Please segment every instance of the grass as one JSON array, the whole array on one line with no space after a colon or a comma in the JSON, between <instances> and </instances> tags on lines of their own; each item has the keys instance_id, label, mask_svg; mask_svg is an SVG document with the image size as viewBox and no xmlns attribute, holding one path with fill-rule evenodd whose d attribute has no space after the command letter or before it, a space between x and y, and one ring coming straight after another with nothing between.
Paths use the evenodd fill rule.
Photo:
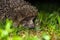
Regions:
<instances>
[{"instance_id":1,"label":"grass","mask_svg":"<svg viewBox=\"0 0 60 40\"><path fill-rule=\"evenodd\" d=\"M50 12L43 11L39 11L37 17L35 21L35 26L36 24L35 29L31 29L25 28L21 25L17 28L13 27L12 23L13 25L13 21L9 19L7 19L4 21L0 21L0 40L60 40L60 16L59 11L58 13L59 10L58 8L58 11L56 11Z\"/></svg>"}]
</instances>

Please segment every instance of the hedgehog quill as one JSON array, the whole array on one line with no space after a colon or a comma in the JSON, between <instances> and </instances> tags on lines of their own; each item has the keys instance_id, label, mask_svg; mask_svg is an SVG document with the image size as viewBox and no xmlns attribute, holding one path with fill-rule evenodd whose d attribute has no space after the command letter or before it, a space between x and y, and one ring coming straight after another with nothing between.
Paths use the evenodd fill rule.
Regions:
<instances>
[{"instance_id":1,"label":"hedgehog quill","mask_svg":"<svg viewBox=\"0 0 60 40\"><path fill-rule=\"evenodd\" d=\"M0 0L0 20L2 20L8 18L13 20L13 25L16 26L20 25L21 24L24 26L28 26L30 28L34 27L34 22L33 21L34 19L37 15L38 11L36 7L31 5L30 3L23 0Z\"/></svg>"}]
</instances>

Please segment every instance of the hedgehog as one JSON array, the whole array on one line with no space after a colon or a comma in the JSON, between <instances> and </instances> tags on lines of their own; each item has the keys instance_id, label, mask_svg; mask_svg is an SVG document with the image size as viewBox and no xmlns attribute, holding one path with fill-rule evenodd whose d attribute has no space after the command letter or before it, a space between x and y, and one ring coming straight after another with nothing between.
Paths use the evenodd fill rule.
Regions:
<instances>
[{"instance_id":1,"label":"hedgehog","mask_svg":"<svg viewBox=\"0 0 60 40\"><path fill-rule=\"evenodd\" d=\"M38 9L34 6L33 6L28 2L27 2L24 0L0 0L0 20L4 20L4 19L8 18L12 20L13 20L13 26L17 26L16 27L20 25L21 23L22 25L23 26L31 28L34 28L34 24L33 20L36 18L38 11Z\"/></svg>"}]
</instances>

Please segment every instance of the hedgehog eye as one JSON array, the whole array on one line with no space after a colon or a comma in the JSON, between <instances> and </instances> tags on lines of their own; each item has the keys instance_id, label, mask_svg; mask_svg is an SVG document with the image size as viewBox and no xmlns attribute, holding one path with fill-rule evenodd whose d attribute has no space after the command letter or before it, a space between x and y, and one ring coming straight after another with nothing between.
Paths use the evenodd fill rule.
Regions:
<instances>
[{"instance_id":1,"label":"hedgehog eye","mask_svg":"<svg viewBox=\"0 0 60 40\"><path fill-rule=\"evenodd\" d=\"M27 25L26 24L26 21L23 21L23 26Z\"/></svg>"}]
</instances>

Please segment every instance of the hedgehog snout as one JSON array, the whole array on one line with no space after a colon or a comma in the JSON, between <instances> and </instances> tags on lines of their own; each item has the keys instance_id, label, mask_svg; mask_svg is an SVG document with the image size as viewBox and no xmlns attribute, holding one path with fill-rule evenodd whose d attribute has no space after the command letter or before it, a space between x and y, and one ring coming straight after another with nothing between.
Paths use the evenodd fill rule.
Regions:
<instances>
[{"instance_id":1,"label":"hedgehog snout","mask_svg":"<svg viewBox=\"0 0 60 40\"><path fill-rule=\"evenodd\" d=\"M26 27L30 28L34 28L34 24L33 20L28 20L30 21L24 21L23 26Z\"/></svg>"}]
</instances>

